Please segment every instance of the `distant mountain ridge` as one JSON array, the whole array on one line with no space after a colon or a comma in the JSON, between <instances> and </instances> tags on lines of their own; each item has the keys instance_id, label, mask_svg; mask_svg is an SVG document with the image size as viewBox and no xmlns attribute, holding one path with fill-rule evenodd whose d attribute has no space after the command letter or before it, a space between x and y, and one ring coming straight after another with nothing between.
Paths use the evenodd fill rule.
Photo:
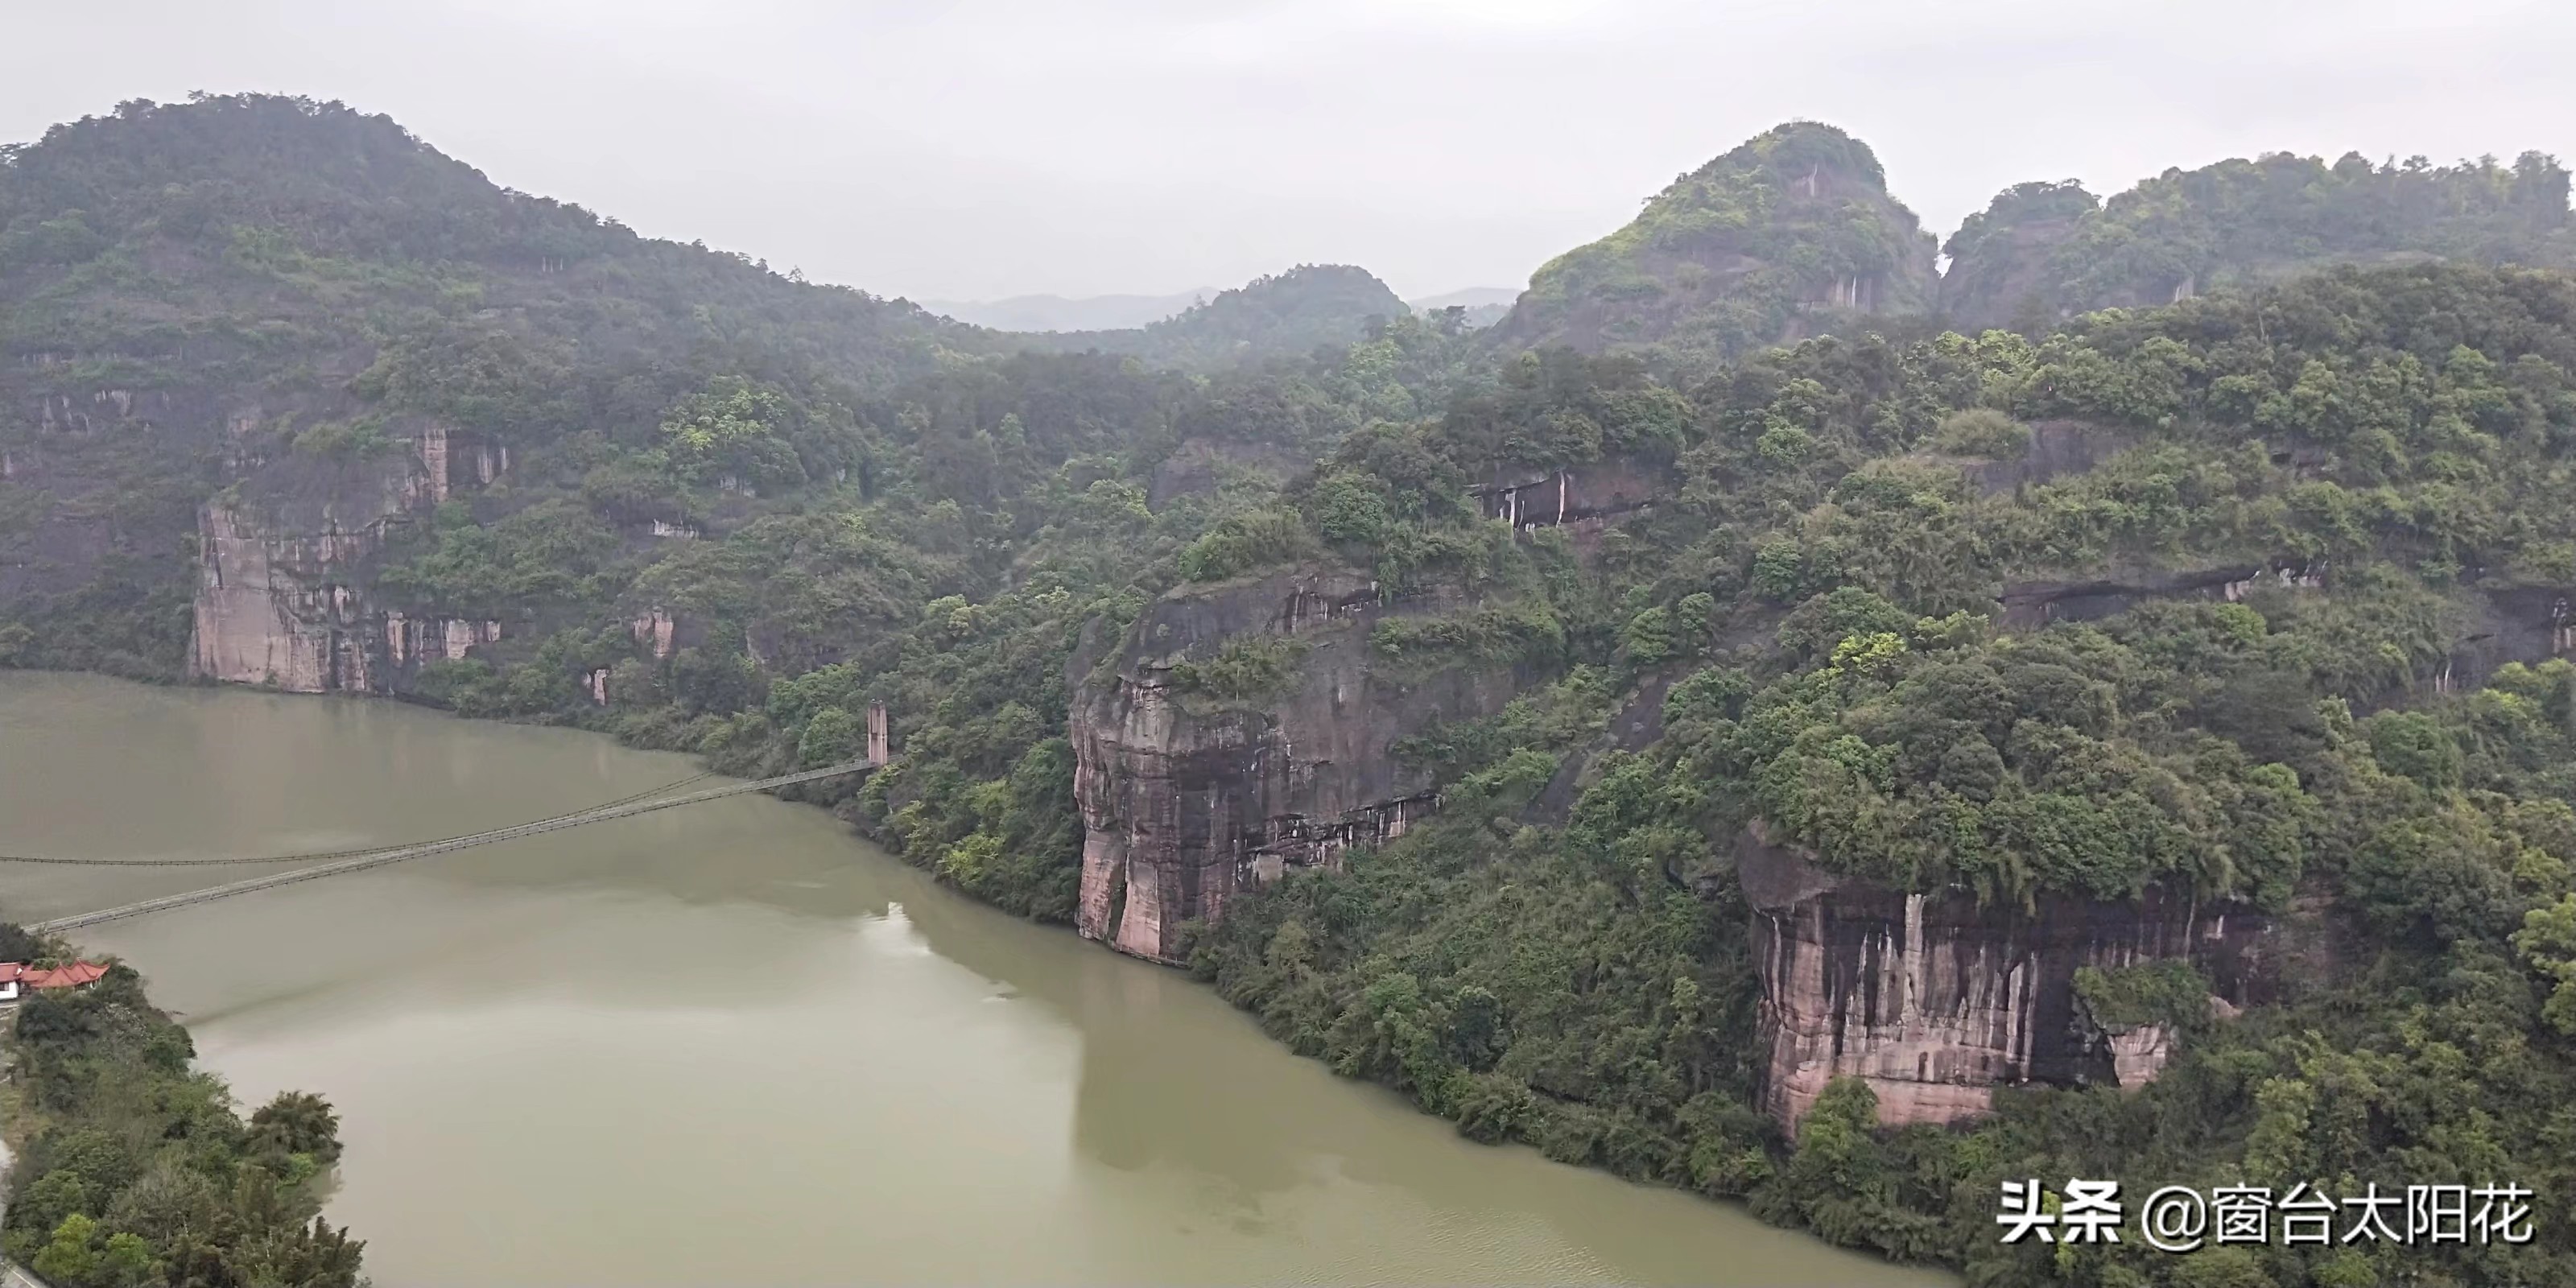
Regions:
<instances>
[{"instance_id":1,"label":"distant mountain ridge","mask_svg":"<svg viewBox=\"0 0 2576 1288\"><path fill-rule=\"evenodd\" d=\"M1461 307L1473 310L1492 305L1510 306L1522 292L1518 287L1471 287L1436 295L1408 299L1407 304L1418 312L1427 312L1446 307Z\"/></svg>"},{"instance_id":2,"label":"distant mountain ridge","mask_svg":"<svg viewBox=\"0 0 2576 1288\"><path fill-rule=\"evenodd\" d=\"M1176 294L1108 294L1092 296L1029 294L991 300L915 300L923 309L958 322L1012 333L1052 333L1135 330L1169 319L1225 293L1222 288L1210 287ZM1401 301L1420 315L1451 307L1465 308L1469 327L1488 325L1502 317L1521 293L1516 287L1473 287Z\"/></svg>"},{"instance_id":3,"label":"distant mountain ridge","mask_svg":"<svg viewBox=\"0 0 2576 1288\"><path fill-rule=\"evenodd\" d=\"M1010 339L1034 351L1130 354L1154 364L1189 369L1228 365L1252 358L1303 354L1321 345L1346 344L1363 338L1371 319L1395 319L1411 310L1386 284L1364 269L1346 265L1302 265L1217 294L1170 317L1136 328L1015 334Z\"/></svg>"},{"instance_id":4,"label":"distant mountain ridge","mask_svg":"<svg viewBox=\"0 0 2576 1288\"><path fill-rule=\"evenodd\" d=\"M1188 368L1274 355L1357 338L1369 317L1456 309L1503 350L1551 347L1640 354L1663 365L1698 365L1840 329L2043 330L2085 311L2159 304L2326 267L2448 258L2488 265L2576 268L2568 173L2553 157L2526 152L2508 167L2490 158L2438 168L2419 158L2377 165L2354 153L2333 162L2283 152L2164 172L2104 201L2073 181L2017 183L1940 243L1886 187L1882 165L1867 144L1832 125L1801 121L1778 125L1677 179L1626 226L1539 267L1527 291L1478 286L1404 301L1355 267L1330 280L1307 267L1233 291L930 304L932 310L1002 331L982 344L1056 351L1103 350Z\"/></svg>"},{"instance_id":5,"label":"distant mountain ridge","mask_svg":"<svg viewBox=\"0 0 2576 1288\"><path fill-rule=\"evenodd\" d=\"M2490 158L2438 168L2420 157L2377 166L2356 153L2332 162L2282 152L2162 173L2104 201L2072 181L2022 183L2007 189L1947 239L1948 269L1936 273L1932 235L1887 191L1878 159L1865 143L1828 124L1791 121L1678 178L1625 227L1544 265L1493 335L1503 346L1634 353L1668 365L1720 360L1857 324L1880 331L1946 326L1973 335L1995 327L2037 332L2094 309L2156 305L2341 264L2385 265L2432 259L2549 268L2576 268L2576 222L2570 222L2568 172L2552 157L2528 151L2507 167Z\"/></svg>"},{"instance_id":6,"label":"distant mountain ridge","mask_svg":"<svg viewBox=\"0 0 2576 1288\"><path fill-rule=\"evenodd\" d=\"M1472 330L1488 327L1502 320L1508 313L1521 292L1518 288L1498 287L1471 287L1438 295L1416 298L1406 302L1416 313L1425 315L1447 308L1462 309L1465 326Z\"/></svg>"},{"instance_id":7,"label":"distant mountain ridge","mask_svg":"<svg viewBox=\"0 0 2576 1288\"><path fill-rule=\"evenodd\" d=\"M2569 174L2554 158L2527 151L2508 168L2490 158L2437 168L2420 158L2377 166L2356 152L2332 162L2285 153L2227 160L2193 170L2171 169L2103 202L2074 182L2016 184L1968 219L1946 244L1952 262L1940 285L1940 312L1963 329L2044 325L2094 309L2170 303L2218 288L2252 284L2331 264L2387 264L2429 258L2542 267L2576 266L2576 226L2569 221Z\"/></svg>"},{"instance_id":8,"label":"distant mountain ridge","mask_svg":"<svg viewBox=\"0 0 2576 1288\"><path fill-rule=\"evenodd\" d=\"M923 308L961 322L1010 332L1059 332L1139 328L1171 317L1222 292L1220 288L1207 287L1175 294L1115 294L1073 297L1051 294L1030 294L985 301L918 300Z\"/></svg>"}]
</instances>

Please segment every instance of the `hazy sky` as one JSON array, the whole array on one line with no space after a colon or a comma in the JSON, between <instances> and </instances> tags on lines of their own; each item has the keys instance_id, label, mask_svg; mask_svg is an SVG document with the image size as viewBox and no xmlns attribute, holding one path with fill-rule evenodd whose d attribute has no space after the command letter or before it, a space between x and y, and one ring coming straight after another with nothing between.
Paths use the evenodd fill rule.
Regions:
<instances>
[{"instance_id":1,"label":"hazy sky","mask_svg":"<svg viewBox=\"0 0 2576 1288\"><path fill-rule=\"evenodd\" d=\"M2537 148L2576 158L2576 7L2563 0L2202 1L1594 0L448 0L138 0L89 4L0 2L16 56L0 82L0 139L17 140L128 98L178 99L193 89L295 92L385 113L502 184L575 201L653 235L695 239L881 293L933 298L1179 291L1316 261L1360 263L1411 296L1475 285L1519 285L1547 257L1617 227L1670 178L1785 118L1841 124L1876 147L1896 193L1944 234L2007 183L2073 176L2106 193L2164 168L2267 150L2454 158Z\"/></svg>"}]
</instances>

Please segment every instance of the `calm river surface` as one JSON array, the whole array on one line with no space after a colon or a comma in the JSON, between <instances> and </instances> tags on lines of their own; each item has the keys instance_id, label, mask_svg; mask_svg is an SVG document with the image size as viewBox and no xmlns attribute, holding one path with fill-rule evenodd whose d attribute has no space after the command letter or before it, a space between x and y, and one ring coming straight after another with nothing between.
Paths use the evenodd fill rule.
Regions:
<instances>
[{"instance_id":1,"label":"calm river surface","mask_svg":"<svg viewBox=\"0 0 2576 1288\"><path fill-rule=\"evenodd\" d=\"M348 1154L328 1213L362 1237L378 1285L552 1284L1653 1282L1878 1285L1948 1282L1834 1252L1724 1206L1461 1140L1446 1124L1289 1054L1200 985L944 892L817 810L749 796L512 842L91 929L84 942L135 964L245 1103L289 1087L322 1091L340 1108ZM0 672L0 852L116 858L253 855L402 842L514 823L638 792L695 772L692 762L573 732L460 721L388 703L147 687L88 677ZM0 867L0 914L30 921L267 871Z\"/></svg>"}]
</instances>

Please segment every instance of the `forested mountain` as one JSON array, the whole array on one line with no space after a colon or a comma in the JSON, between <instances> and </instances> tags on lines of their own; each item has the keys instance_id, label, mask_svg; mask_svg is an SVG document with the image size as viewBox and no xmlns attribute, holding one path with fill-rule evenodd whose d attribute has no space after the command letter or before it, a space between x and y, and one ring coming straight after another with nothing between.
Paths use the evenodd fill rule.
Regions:
<instances>
[{"instance_id":1,"label":"forested mountain","mask_svg":"<svg viewBox=\"0 0 2576 1288\"><path fill-rule=\"evenodd\" d=\"M1011 332L1097 331L1139 328L1171 317L1219 293L1213 288L1168 295L1141 295L1129 294L1075 297L1028 295L988 301L921 301L923 308L970 324Z\"/></svg>"},{"instance_id":2,"label":"forested mountain","mask_svg":"<svg viewBox=\"0 0 2576 1288\"><path fill-rule=\"evenodd\" d=\"M1495 331L1497 340L1519 347L1565 345L1591 352L1636 351L1662 362L1716 360L1831 329L1837 315L1916 313L1929 309L1935 288L1934 240L1886 190L1883 169L1869 146L1828 125L1796 121L1768 132L1676 179L1625 228L1547 263Z\"/></svg>"},{"instance_id":3,"label":"forested mountain","mask_svg":"<svg viewBox=\"0 0 2576 1288\"><path fill-rule=\"evenodd\" d=\"M2352 153L2336 161L2278 153L2161 174L2102 203L2073 182L2021 184L1998 195L1986 211L1971 216L1944 248L1953 261L1942 279L1939 308L1953 324L1972 330L2013 324L2044 327L2075 313L2108 307L2166 303L2218 288L2272 279L2337 263L2381 264L2436 257L2482 264L2576 266L2576 227L2569 222L2569 173L2551 158L2528 152L2507 168L2490 159L2438 168L2421 158L2380 166Z\"/></svg>"},{"instance_id":4,"label":"forested mountain","mask_svg":"<svg viewBox=\"0 0 2576 1288\"><path fill-rule=\"evenodd\" d=\"M1417 314L1430 315L1452 307L1460 310L1460 324L1473 329L1494 325L1508 315L1520 292L1512 288L1478 287L1410 300L1408 304Z\"/></svg>"},{"instance_id":5,"label":"forested mountain","mask_svg":"<svg viewBox=\"0 0 2576 1288\"><path fill-rule=\"evenodd\" d=\"M947 317L1004 332L1080 332L1139 331L1227 294L1212 288L1169 295L1021 296L989 301L921 301L922 307ZM1386 317L1386 299L1360 269L1300 268L1282 276L1289 283L1284 290L1264 281L1246 287L1255 297L1269 293L1274 299L1255 305L1255 311L1277 314L1311 310L1317 317L1291 328L1248 319L1234 328L1247 340L1279 335L1278 352L1294 356L1317 343L1347 343L1370 317ZM1473 288L1403 302L1413 313L1428 314L1453 305L1465 309L1468 326L1488 325L1505 314L1519 291L1509 288ZM1143 343L1142 337L1093 341L1105 347ZM1267 349L1256 356L1279 356Z\"/></svg>"},{"instance_id":6,"label":"forested mountain","mask_svg":"<svg viewBox=\"0 0 2576 1288\"><path fill-rule=\"evenodd\" d=\"M1731 1195L1839 1241L1969 1266L1975 1284L2544 1283L2576 1274L2565 1235L2522 1247L2237 1249L2183 1261L2145 1248L2004 1247L1991 1226L2002 1180L2115 1175L2136 1190L2169 1184L2424 1183L2506 1172L2563 1195L2576 1069L2560 984L2576 900L2576 684L2565 614L2576 589L2576 285L2557 275L2424 267L2331 274L2268 291L2084 320L2051 337L1815 340L1729 368L1668 413L1617 360L1521 359L1498 398L1352 439L1298 496L1306 541L1405 585L1484 585L1470 604L1375 625L1365 638L1390 668L1514 668L1553 676L1476 719L1427 722L1401 744L1443 794L1440 814L1338 874L1292 874L1183 943L1182 954L1295 1047L1406 1090L1478 1138L1530 1140L1554 1156ZM1660 471L1657 500L1606 526L1528 517L1515 541L1462 494L1506 461L1527 478ZM2003 967L2039 975L2036 1013L2089 1038L2042 1032L2020 1076L2080 1085L2003 1092L1966 1114L1953 1108L2007 1017L1950 990L2001 984ZM1806 1058L1855 1076L1799 1087ZM2123 1055L2142 1032L2174 1046L2153 1059ZM1277 648L1246 635L1214 656L1257 657ZM1834 1038L1831 1058L1802 1048L1810 1023ZM1774 1134L1786 1111L1803 1111L1794 1147Z\"/></svg>"},{"instance_id":7,"label":"forested mountain","mask_svg":"<svg viewBox=\"0 0 2576 1288\"><path fill-rule=\"evenodd\" d=\"M1302 265L1277 275L1261 278L1139 328L1099 331L1073 331L1010 337L1011 342L1036 350L1063 352L1094 351L1137 356L1154 365L1196 370L1220 368L1272 357L1299 357L1320 346L1345 345L1364 338L1372 322L1405 317L1411 310L1384 283L1363 269L1344 265Z\"/></svg>"},{"instance_id":8,"label":"forested mountain","mask_svg":"<svg viewBox=\"0 0 2576 1288\"><path fill-rule=\"evenodd\" d=\"M84 360L220 362L296 339L317 350L342 337L284 334L351 304L530 326L624 357L727 345L788 355L863 387L929 369L935 345L973 335L906 306L845 289L804 289L747 257L645 238L574 206L504 190L409 135L389 119L310 101L251 95L164 106L132 101L111 115L55 127L40 142L9 147L0 174L0 265L11 304L9 343L83 349L98 339L163 345ZM246 320L225 309L225 291L257 291L270 316Z\"/></svg>"},{"instance_id":9,"label":"forested mountain","mask_svg":"<svg viewBox=\"0 0 2576 1288\"><path fill-rule=\"evenodd\" d=\"M1453 306L1473 310L1495 305L1508 306L1518 297L1518 289L1506 287L1472 287L1408 300L1408 306L1419 312L1430 312Z\"/></svg>"},{"instance_id":10,"label":"forested mountain","mask_svg":"<svg viewBox=\"0 0 2576 1288\"><path fill-rule=\"evenodd\" d=\"M2000 1181L2113 1175L2140 1194L2164 1184L2528 1184L2558 1213L2576 1184L2576 358L2576 285L2559 273L2448 262L2325 271L1970 337L1906 318L1931 306L1930 249L1860 143L1821 125L1777 129L1677 182L1630 228L1555 261L1492 334L1415 316L1358 269L1297 269L1141 331L1023 343L497 191L381 120L289 99L129 107L11 152L0 172L0 662L383 693L481 715L576 724L750 774L857 758L880 711L894 756L861 782L798 789L964 892L1201 974L1295 1049L1398 1089L1474 1136L1724 1197L1837 1242L1954 1265L1992 1287L2576 1283L2576 1231L2543 1218L2531 1244L2231 1246L2200 1254L1996 1242ZM2043 185L2018 189L1952 244L1987 292L2130 290L2165 231L2233 265L2280 241ZM2352 180L2366 192L2534 191L2381 237L2456 259L2546 257L2566 210L2554 162ZM54 1194L33 1218L21 1178L9 1227L123 1220L120 1193Z\"/></svg>"}]
</instances>

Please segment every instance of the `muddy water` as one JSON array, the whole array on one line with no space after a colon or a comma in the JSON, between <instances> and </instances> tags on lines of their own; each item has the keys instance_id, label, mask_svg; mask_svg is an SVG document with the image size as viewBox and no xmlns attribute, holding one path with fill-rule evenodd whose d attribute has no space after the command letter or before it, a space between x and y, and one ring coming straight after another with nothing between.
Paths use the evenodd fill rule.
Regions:
<instances>
[{"instance_id":1,"label":"muddy water","mask_svg":"<svg viewBox=\"0 0 2576 1288\"><path fill-rule=\"evenodd\" d=\"M1638 1282L1883 1285L1946 1282L1835 1252L1719 1205L1472 1143L1392 1097L1292 1056L1188 979L969 903L867 846L822 812L752 796L573 830L90 929L85 942L136 964L245 1102L291 1087L322 1090L342 1111L348 1154L329 1214L362 1236L377 1284L1239 1283ZM400 842L502 825L634 793L695 772L691 762L575 733L459 721L389 704L137 686L93 678L0 672L0 852L125 858L271 854ZM0 913L31 921L265 871L0 867Z\"/></svg>"}]
</instances>

